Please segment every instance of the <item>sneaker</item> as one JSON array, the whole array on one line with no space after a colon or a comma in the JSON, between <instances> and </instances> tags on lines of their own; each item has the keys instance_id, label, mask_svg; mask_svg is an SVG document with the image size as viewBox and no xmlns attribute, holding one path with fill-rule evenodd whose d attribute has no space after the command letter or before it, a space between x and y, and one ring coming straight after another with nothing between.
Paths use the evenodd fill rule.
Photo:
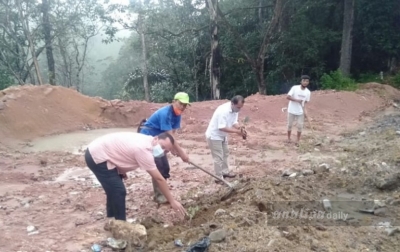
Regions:
<instances>
[{"instance_id":1,"label":"sneaker","mask_svg":"<svg viewBox=\"0 0 400 252\"><path fill-rule=\"evenodd\" d=\"M227 173L229 174L223 174L223 178L232 178L236 177L236 174L235 174L231 172Z\"/></svg>"}]
</instances>

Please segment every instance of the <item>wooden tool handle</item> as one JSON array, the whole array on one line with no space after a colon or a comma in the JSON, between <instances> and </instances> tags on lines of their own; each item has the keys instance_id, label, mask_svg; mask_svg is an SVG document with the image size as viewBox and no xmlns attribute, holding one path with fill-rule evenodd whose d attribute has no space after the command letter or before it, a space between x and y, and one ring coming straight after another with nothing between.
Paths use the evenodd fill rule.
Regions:
<instances>
[{"instance_id":1,"label":"wooden tool handle","mask_svg":"<svg viewBox=\"0 0 400 252\"><path fill-rule=\"evenodd\" d=\"M191 162L188 162L197 168L208 174L213 177L227 185L228 187L232 188L232 187L228 182L213 174L202 168L195 164Z\"/></svg>"}]
</instances>

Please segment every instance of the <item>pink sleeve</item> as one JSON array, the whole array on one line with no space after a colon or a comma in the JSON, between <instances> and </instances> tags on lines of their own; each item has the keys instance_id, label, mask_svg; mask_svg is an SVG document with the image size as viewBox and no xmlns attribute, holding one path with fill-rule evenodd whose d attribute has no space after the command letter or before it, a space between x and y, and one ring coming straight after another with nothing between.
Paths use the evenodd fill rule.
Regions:
<instances>
[{"instance_id":1,"label":"pink sleeve","mask_svg":"<svg viewBox=\"0 0 400 252\"><path fill-rule=\"evenodd\" d=\"M136 160L140 168L147 171L150 170L156 170L157 168L155 163L154 158L151 152L147 150L141 149L137 151L135 157L136 155Z\"/></svg>"}]
</instances>

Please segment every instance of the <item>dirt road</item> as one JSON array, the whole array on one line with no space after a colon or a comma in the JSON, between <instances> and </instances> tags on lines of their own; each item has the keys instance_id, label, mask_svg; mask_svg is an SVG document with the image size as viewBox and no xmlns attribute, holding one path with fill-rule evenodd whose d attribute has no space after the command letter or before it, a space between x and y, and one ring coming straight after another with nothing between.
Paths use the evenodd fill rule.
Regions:
<instances>
[{"instance_id":1,"label":"dirt road","mask_svg":"<svg viewBox=\"0 0 400 252\"><path fill-rule=\"evenodd\" d=\"M212 178L171 156L171 178L168 182L173 193L183 201L193 218L180 222L167 205L159 206L152 201L152 188L149 175L140 171L131 173L126 183L128 194L127 202L129 218L146 226L148 234L146 245L141 251L180 251L216 230L222 241L211 243L210 251L399 251L398 236L393 227L398 225L400 195L397 190L400 184L397 168L400 162L399 147L400 113L391 103L399 97L399 92L389 87L370 84L355 93L349 92L319 91L313 93L308 111L315 129L315 134L306 127L300 147L285 144L285 114L280 109L288 104L284 96L250 96L239 118L250 117L247 129L249 136L247 141L234 137L230 139L231 168L241 175L239 181L241 190L227 201L220 202L220 197L227 189L223 186L215 184ZM101 243L111 235L103 229L105 221L105 194L85 165L81 154L87 142L99 135L116 130L134 130L136 123L162 105L142 102L107 101L83 96L72 90L56 87L41 86L20 88L3 91L2 102L4 106L0 111L0 233L0 251L89 251L92 244ZM194 162L212 171L212 160L204 138L205 129L214 109L224 101L211 101L193 104L185 113L181 131L178 137ZM298 219L296 223L274 217L277 210L305 209L310 206L324 212L322 199L329 199L335 212L349 214L347 219L339 215L322 220ZM377 209L375 213L359 213L354 204L359 201L372 202ZM174 239L181 239L185 248L174 246Z\"/></svg>"}]
</instances>

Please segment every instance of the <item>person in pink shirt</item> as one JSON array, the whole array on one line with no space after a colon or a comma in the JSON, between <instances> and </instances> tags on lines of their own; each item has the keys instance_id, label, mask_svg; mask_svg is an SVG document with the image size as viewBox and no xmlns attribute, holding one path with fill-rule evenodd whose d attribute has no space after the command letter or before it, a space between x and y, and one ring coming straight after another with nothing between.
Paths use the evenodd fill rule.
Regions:
<instances>
[{"instance_id":1,"label":"person in pink shirt","mask_svg":"<svg viewBox=\"0 0 400 252\"><path fill-rule=\"evenodd\" d=\"M164 151L172 151L174 144L174 139L169 133L162 133L155 137L132 132L118 132L104 135L96 139L89 144L85 152L85 160L88 167L93 172L105 191L107 200L106 203L107 217L111 218L113 217L117 220L126 220L126 208L125 203L126 193L126 189L122 179L127 179L127 172L140 168L149 173L153 180L157 181L161 191L165 196L173 209L183 218L187 213L185 209L172 195L165 180L157 168L155 163L154 158L164 155Z\"/></svg>"}]
</instances>

